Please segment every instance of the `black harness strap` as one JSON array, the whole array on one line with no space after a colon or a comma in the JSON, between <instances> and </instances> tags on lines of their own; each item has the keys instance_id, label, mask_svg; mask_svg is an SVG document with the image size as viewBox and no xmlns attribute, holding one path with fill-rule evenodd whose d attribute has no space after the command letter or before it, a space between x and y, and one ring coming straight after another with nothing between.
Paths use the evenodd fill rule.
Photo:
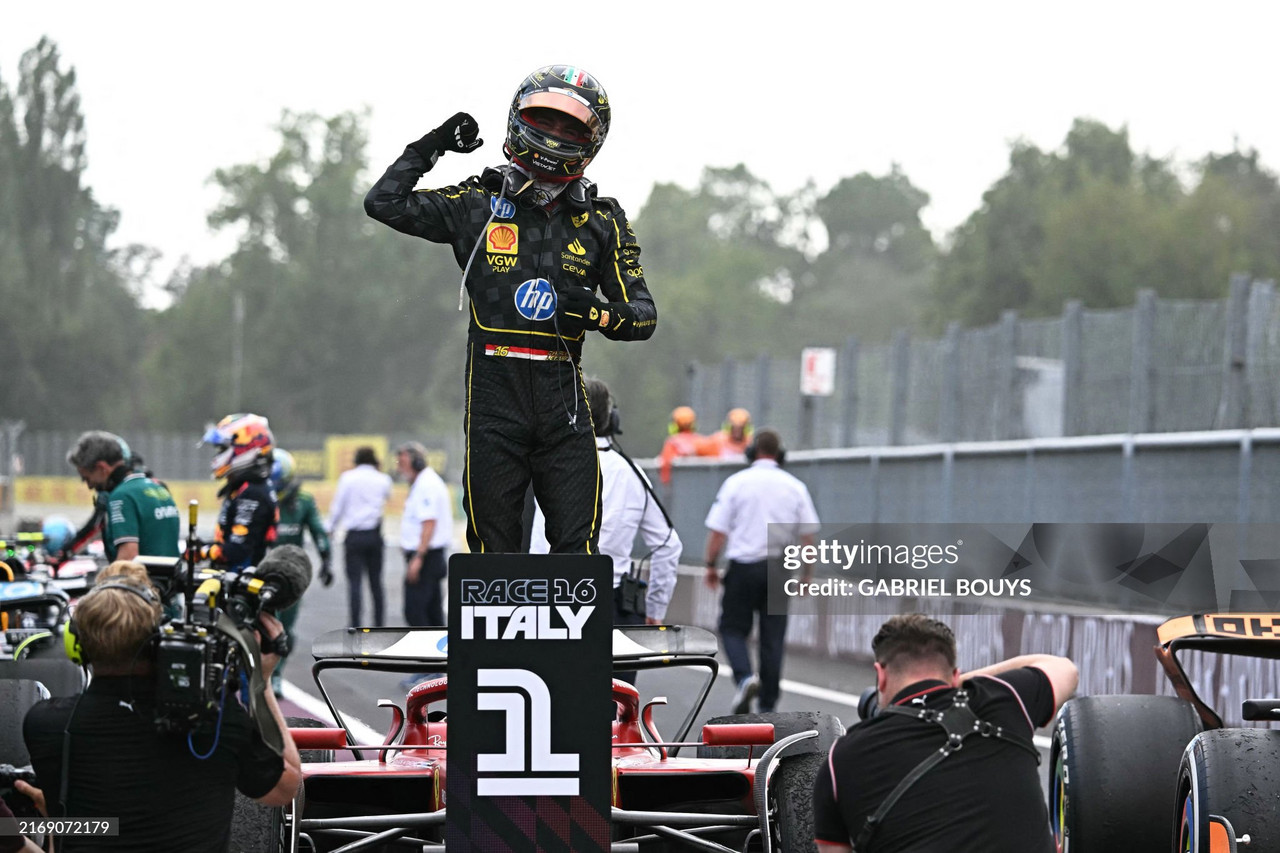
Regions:
<instances>
[{"instance_id":1,"label":"black harness strap","mask_svg":"<svg viewBox=\"0 0 1280 853\"><path fill-rule=\"evenodd\" d=\"M950 755L962 748L965 739L975 734L1009 743L1030 752L1040 764L1040 754L1030 739L1013 733L1005 732L1002 727L979 719L969 706L969 693L964 689L958 689L954 695L952 705L944 710L905 707L897 705L884 708L878 713L898 715L940 726L946 734L946 740L941 748L931 754L913 768L899 783L871 816L867 819L854 844L854 851L864 853L871 838L887 814L906 792L930 770Z\"/></svg>"}]
</instances>

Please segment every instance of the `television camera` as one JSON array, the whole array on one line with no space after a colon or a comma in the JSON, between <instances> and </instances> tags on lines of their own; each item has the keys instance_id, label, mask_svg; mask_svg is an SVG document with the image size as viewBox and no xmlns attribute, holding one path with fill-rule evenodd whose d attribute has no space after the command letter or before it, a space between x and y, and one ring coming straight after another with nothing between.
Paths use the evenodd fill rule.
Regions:
<instances>
[{"instance_id":1,"label":"television camera","mask_svg":"<svg viewBox=\"0 0 1280 853\"><path fill-rule=\"evenodd\" d=\"M166 604L166 614L177 611L180 615L164 620L157 631L155 662L157 677L157 726L166 731L190 731L200 723L216 719L226 695L240 689L242 678L247 681L250 711L270 745L269 731L279 734L263 700L266 686L261 670L260 651L288 654L288 639L286 633L260 646L253 633L262 612L278 612L294 604L309 586L312 568L304 550L291 544L272 549L257 567L229 568L210 561L210 547L197 538L198 505L193 501L189 507L189 528L185 553L177 558L139 557Z\"/></svg>"}]
</instances>

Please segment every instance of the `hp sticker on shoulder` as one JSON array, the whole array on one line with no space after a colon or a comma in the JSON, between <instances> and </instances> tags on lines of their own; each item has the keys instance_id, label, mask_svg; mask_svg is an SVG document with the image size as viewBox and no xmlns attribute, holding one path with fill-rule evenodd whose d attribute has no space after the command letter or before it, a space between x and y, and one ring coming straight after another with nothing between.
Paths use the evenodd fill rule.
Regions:
<instances>
[{"instance_id":1,"label":"hp sticker on shoulder","mask_svg":"<svg viewBox=\"0 0 1280 853\"><path fill-rule=\"evenodd\" d=\"M516 290L514 296L516 307L521 316L533 321L540 321L549 319L554 315L557 303L555 290L548 280L541 278L525 280Z\"/></svg>"},{"instance_id":2,"label":"hp sticker on shoulder","mask_svg":"<svg viewBox=\"0 0 1280 853\"><path fill-rule=\"evenodd\" d=\"M493 197L490 201L490 206L491 210L496 217L502 219L508 219L513 218L516 212L515 204L511 200L497 197Z\"/></svg>"}]
</instances>

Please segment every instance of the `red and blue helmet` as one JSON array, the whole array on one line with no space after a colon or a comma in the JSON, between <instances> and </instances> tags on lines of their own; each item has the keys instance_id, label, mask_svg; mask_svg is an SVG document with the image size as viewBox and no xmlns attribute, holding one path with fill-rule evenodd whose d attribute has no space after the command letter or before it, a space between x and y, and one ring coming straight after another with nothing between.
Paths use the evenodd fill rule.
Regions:
<instances>
[{"instance_id":1,"label":"red and blue helmet","mask_svg":"<svg viewBox=\"0 0 1280 853\"><path fill-rule=\"evenodd\" d=\"M257 470L265 474L269 471L273 457L274 441L267 418L254 414L233 414L225 417L203 435L202 443L214 446L220 451L211 464L213 479L229 478L235 475L243 476Z\"/></svg>"}]
</instances>

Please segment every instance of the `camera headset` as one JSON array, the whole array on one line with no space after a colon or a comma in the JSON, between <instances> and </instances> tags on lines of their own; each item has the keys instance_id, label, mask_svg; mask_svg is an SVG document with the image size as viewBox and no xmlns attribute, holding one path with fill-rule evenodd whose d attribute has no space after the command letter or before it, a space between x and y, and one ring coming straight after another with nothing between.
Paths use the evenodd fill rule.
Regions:
<instances>
[{"instance_id":1,"label":"camera headset","mask_svg":"<svg viewBox=\"0 0 1280 853\"><path fill-rule=\"evenodd\" d=\"M80 637L76 619L73 612L63 630L63 643L66 656L75 664L84 666L91 662L85 654ZM122 582L109 582L93 588L82 600L96 594L101 590L118 589L126 591L143 599L149 605L153 607L161 603L152 590L121 581Z\"/></svg>"},{"instance_id":2,"label":"camera headset","mask_svg":"<svg viewBox=\"0 0 1280 853\"><path fill-rule=\"evenodd\" d=\"M397 454L404 453L409 456L410 466L415 473L420 473L428 467L424 448L416 442L407 442L396 449Z\"/></svg>"},{"instance_id":3,"label":"camera headset","mask_svg":"<svg viewBox=\"0 0 1280 853\"><path fill-rule=\"evenodd\" d=\"M744 456L749 464L754 463L758 456L756 441L753 437L751 442L744 448ZM779 467L785 465L786 449L779 443L778 449L774 458Z\"/></svg>"},{"instance_id":4,"label":"camera headset","mask_svg":"<svg viewBox=\"0 0 1280 853\"><path fill-rule=\"evenodd\" d=\"M620 425L620 414L616 402L604 383L596 379L588 379L585 383L587 387L587 396L596 436L611 438L622 433ZM600 406L598 396L599 390L603 390L606 397L604 406ZM592 390L593 383L598 384L599 388L594 394ZM599 410L607 407L607 412Z\"/></svg>"}]
</instances>

